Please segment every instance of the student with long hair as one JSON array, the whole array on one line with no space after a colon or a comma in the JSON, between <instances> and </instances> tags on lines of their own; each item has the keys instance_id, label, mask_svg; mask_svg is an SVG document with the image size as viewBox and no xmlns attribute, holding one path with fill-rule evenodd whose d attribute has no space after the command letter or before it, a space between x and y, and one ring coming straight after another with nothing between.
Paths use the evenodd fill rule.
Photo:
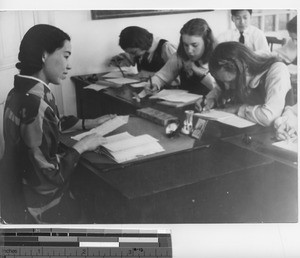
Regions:
<instances>
[{"instance_id":1,"label":"student with long hair","mask_svg":"<svg viewBox=\"0 0 300 258\"><path fill-rule=\"evenodd\" d=\"M151 78L152 83L145 87L147 94L152 94L163 88L164 86L168 85L179 76L180 82L179 88L196 94L205 95L216 86L215 81L208 71L208 61L215 45L214 37L211 29L206 21L200 18L196 18L187 22L180 31L180 40L177 53L173 55L163 68L159 71Z\"/></svg>"},{"instance_id":2,"label":"student with long hair","mask_svg":"<svg viewBox=\"0 0 300 258\"><path fill-rule=\"evenodd\" d=\"M3 158L1 162L1 211L2 219L9 223L24 223L29 222L25 218L33 218L32 223L76 223L80 217L80 209L69 188L69 181L82 152L94 150L106 140L102 137L95 134L86 137L76 143L72 148L62 150L59 138L61 131L74 129L91 128L110 119L115 115L108 115L95 119L81 120L73 116L60 118L53 94L49 88L49 84L60 84L66 77L71 67L69 61L71 53L71 45L69 35L54 26L39 24L29 29L22 39L18 56L19 61L15 66L21 71L14 79L14 86L7 96L4 112L4 129L5 149Z\"/></svg>"},{"instance_id":3,"label":"student with long hair","mask_svg":"<svg viewBox=\"0 0 300 258\"><path fill-rule=\"evenodd\" d=\"M271 125L276 118L280 116L285 106L293 104L293 96L291 88L290 75L287 67L284 63L280 62L274 57L260 56L255 53L247 47L238 42L224 42L217 46L211 56L209 63L209 69L220 87L213 90L218 92L213 94L213 92L207 96L204 109L209 109L215 107L224 108L231 112L256 123L266 126Z\"/></svg>"}]
</instances>

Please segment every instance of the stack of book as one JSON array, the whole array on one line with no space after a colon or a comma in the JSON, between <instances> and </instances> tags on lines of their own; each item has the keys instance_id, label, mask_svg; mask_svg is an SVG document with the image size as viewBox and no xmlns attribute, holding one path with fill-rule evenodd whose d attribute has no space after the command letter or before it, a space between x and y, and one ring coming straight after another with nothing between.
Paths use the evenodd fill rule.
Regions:
<instances>
[{"instance_id":1,"label":"stack of book","mask_svg":"<svg viewBox=\"0 0 300 258\"><path fill-rule=\"evenodd\" d=\"M160 125L165 126L171 122L177 122L179 121L177 117L174 116L164 112L157 110L153 108L148 107L146 108L138 109L137 111L137 115L153 122Z\"/></svg>"},{"instance_id":2,"label":"stack of book","mask_svg":"<svg viewBox=\"0 0 300 258\"><path fill-rule=\"evenodd\" d=\"M122 133L118 134L112 136L106 137L107 143L103 144L99 149L98 152L107 156L112 159L118 163L122 163L160 152L164 151L164 148L159 144L157 139L147 134L136 136L132 136L127 132Z\"/></svg>"}]
</instances>

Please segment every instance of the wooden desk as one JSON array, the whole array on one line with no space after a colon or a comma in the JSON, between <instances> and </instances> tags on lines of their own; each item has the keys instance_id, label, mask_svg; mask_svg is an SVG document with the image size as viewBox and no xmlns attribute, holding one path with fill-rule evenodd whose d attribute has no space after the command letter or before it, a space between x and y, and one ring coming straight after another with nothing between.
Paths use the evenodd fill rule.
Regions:
<instances>
[{"instance_id":1,"label":"wooden desk","mask_svg":"<svg viewBox=\"0 0 300 258\"><path fill-rule=\"evenodd\" d=\"M297 167L294 160L278 154L274 155L268 148L261 149L255 144L245 147L240 141L245 133L253 137L254 141L259 141L270 138L273 132L258 125L244 129L236 128L209 120L204 136L200 142L194 141L193 147L188 146L180 151L167 155L159 155L123 165L103 161L93 153L85 153L80 161L81 169L74 177L74 186L83 189L86 207L93 221L97 223L225 223L298 222L298 202ZM129 86L116 91L112 89L102 93L101 97L110 98L108 102L115 101L113 107L120 111L124 111L125 107L134 111L138 108L152 103L136 103L131 99ZM129 124L127 129L134 134L149 133L156 137L164 137L163 128L145 121L139 122L135 119L135 123ZM183 110L164 107L174 114L182 118ZM266 142L261 142L260 147L267 147ZM210 147L200 148L208 144Z\"/></svg>"}]
</instances>

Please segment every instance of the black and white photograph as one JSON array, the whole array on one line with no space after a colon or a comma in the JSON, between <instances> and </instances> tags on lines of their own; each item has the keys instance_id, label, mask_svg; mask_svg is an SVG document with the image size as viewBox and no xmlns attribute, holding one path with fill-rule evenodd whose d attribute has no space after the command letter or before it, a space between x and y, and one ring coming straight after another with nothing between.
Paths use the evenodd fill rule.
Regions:
<instances>
[{"instance_id":1,"label":"black and white photograph","mask_svg":"<svg viewBox=\"0 0 300 258\"><path fill-rule=\"evenodd\" d=\"M94 8L78 10L53 9L49 10L0 10L0 199L0 223L5 226L70 225L140 225L160 225L166 228L171 224L179 227L210 226L261 225L298 225L298 177L297 32L297 8L258 9L202 8L196 8ZM172 252L164 257L184 257ZM274 257L291 258L288 253Z\"/></svg>"}]
</instances>

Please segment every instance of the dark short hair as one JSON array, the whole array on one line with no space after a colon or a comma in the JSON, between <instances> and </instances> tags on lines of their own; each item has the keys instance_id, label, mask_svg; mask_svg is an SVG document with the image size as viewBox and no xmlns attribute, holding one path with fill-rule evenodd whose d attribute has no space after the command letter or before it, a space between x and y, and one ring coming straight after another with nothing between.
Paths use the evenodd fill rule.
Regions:
<instances>
[{"instance_id":1,"label":"dark short hair","mask_svg":"<svg viewBox=\"0 0 300 258\"><path fill-rule=\"evenodd\" d=\"M31 75L41 70L43 66L42 57L45 51L50 54L54 52L55 50L63 47L65 39L66 40L70 41L70 36L58 28L51 25L45 24L39 24L32 27L27 31L22 40L20 45L18 57L19 61L15 66L20 70L20 74L25 75Z\"/></svg>"},{"instance_id":2,"label":"dark short hair","mask_svg":"<svg viewBox=\"0 0 300 258\"><path fill-rule=\"evenodd\" d=\"M232 16L236 16L238 12L243 11L247 11L251 14L249 15L252 15L252 9L244 9L246 10L238 9L233 9L232 11L231 9L231 14Z\"/></svg>"},{"instance_id":3,"label":"dark short hair","mask_svg":"<svg viewBox=\"0 0 300 258\"><path fill-rule=\"evenodd\" d=\"M293 17L287 24L286 27L289 32L297 34L297 16Z\"/></svg>"},{"instance_id":4,"label":"dark short hair","mask_svg":"<svg viewBox=\"0 0 300 258\"><path fill-rule=\"evenodd\" d=\"M142 50L149 50L152 44L153 40L153 34L151 33L147 30L143 28L136 26L129 26L122 30L119 37L119 43L120 47L124 50L128 48L139 48Z\"/></svg>"},{"instance_id":5,"label":"dark short hair","mask_svg":"<svg viewBox=\"0 0 300 258\"><path fill-rule=\"evenodd\" d=\"M212 31L207 22L203 19L199 18L196 18L189 21L185 24L184 25L180 31L181 36L180 37L180 41L178 46L177 53L180 57L187 61L188 57L184 49L182 38L182 35L187 34L185 35L196 36L201 36L203 40L205 45L205 49L202 58L201 56L201 61L204 63L208 63L209 58L212 52L215 45L215 40Z\"/></svg>"}]
</instances>

